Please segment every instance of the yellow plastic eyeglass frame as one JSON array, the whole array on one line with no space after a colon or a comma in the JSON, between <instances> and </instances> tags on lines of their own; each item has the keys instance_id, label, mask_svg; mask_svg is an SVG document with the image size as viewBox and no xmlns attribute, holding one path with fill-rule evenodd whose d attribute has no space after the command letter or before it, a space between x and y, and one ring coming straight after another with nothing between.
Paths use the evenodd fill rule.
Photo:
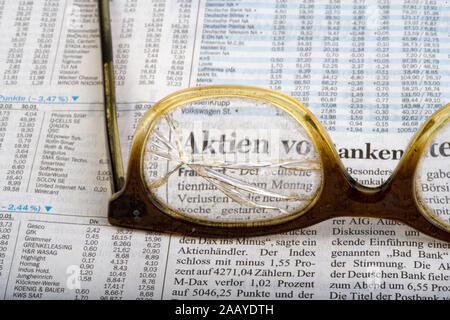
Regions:
<instances>
[{"instance_id":1,"label":"yellow plastic eyeglass frame","mask_svg":"<svg viewBox=\"0 0 450 320\"><path fill-rule=\"evenodd\" d=\"M430 213L417 196L415 177L417 165L427 145L432 138L450 119L450 103L443 107L428 118L412 139L401 160L391 177L383 185L376 187L366 187L354 180L346 171L330 139L321 124L305 106L295 99L283 93L269 89L254 86L232 85L219 85L195 87L177 91L162 99L144 114L135 132L130 152L126 180L124 177L116 114L111 32L109 6L109 0L99 0L102 47L105 112L109 151L111 159L113 195L109 203L108 219L112 225L192 236L223 237L235 237L252 236L284 232L294 229L307 227L328 219L345 216L379 218L395 220L410 226L423 233L438 239L450 242L450 225L443 223ZM158 120L171 109L186 103L198 100L224 97L242 97L268 102L286 111L302 126L309 135L316 148L322 163L322 185L309 205L297 212L275 219L264 221L242 222L214 222L185 216L152 198L144 180L143 165L144 149L149 132Z\"/></svg>"}]
</instances>

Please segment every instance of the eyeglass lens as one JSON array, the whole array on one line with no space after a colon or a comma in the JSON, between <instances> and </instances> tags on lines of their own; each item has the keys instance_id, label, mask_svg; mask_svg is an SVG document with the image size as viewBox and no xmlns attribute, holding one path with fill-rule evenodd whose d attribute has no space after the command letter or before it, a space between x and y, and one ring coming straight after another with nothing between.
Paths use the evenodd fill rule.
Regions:
<instances>
[{"instance_id":1,"label":"eyeglass lens","mask_svg":"<svg viewBox=\"0 0 450 320\"><path fill-rule=\"evenodd\" d=\"M434 219L438 223L450 229L450 186L449 182L450 174L450 121L441 127L429 142L423 153L416 170L415 180L417 197L424 207Z\"/></svg>"},{"instance_id":2,"label":"eyeglass lens","mask_svg":"<svg viewBox=\"0 0 450 320\"><path fill-rule=\"evenodd\" d=\"M299 212L310 204L317 195L321 187L322 175L320 158L310 136L298 121L285 110L268 102L242 97L227 97L223 98L207 98L183 104L170 110L158 119L150 131L146 141L143 168L145 182L151 195L163 209L169 209L185 217L223 223L264 222L274 219L284 218Z\"/></svg>"}]
</instances>

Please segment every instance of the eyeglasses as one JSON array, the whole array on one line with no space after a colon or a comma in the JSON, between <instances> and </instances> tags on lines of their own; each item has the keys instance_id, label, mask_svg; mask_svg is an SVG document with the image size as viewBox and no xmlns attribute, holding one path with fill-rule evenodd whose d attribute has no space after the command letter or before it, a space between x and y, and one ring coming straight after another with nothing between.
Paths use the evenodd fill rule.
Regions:
<instances>
[{"instance_id":1,"label":"eyeglasses","mask_svg":"<svg viewBox=\"0 0 450 320\"><path fill-rule=\"evenodd\" d=\"M439 240L450 241L450 103L443 107L432 115L415 134L395 171L383 185L376 187L363 186L347 174L330 139L321 124L305 106L295 99L278 91L254 86L232 85L199 86L178 91L162 99L144 114L135 132L130 152L126 180L124 174L120 148L116 112L109 0L99 0L103 63L106 124L112 171L113 194L109 204L109 221L113 225L194 236L237 237L277 233L310 226L328 219L344 216L357 216L397 220Z\"/></svg>"}]
</instances>

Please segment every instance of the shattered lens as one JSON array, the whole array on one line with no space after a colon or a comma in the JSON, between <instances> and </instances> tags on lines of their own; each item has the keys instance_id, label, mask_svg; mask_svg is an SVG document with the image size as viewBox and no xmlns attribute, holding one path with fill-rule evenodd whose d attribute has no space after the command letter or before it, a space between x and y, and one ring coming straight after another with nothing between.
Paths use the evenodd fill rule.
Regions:
<instances>
[{"instance_id":1,"label":"shattered lens","mask_svg":"<svg viewBox=\"0 0 450 320\"><path fill-rule=\"evenodd\" d=\"M321 162L315 146L311 138L299 122L283 109L267 102L248 98L210 98L187 103L171 109L157 120L148 135L145 145L143 169L145 182L151 197L161 207L170 214L170 210L182 216L211 222L234 223L261 222L298 215L319 195L322 179Z\"/></svg>"},{"instance_id":2,"label":"shattered lens","mask_svg":"<svg viewBox=\"0 0 450 320\"><path fill-rule=\"evenodd\" d=\"M445 228L450 229L450 122L447 122L435 135L428 144L419 162L415 176L416 192L417 198L432 217L434 221Z\"/></svg>"}]
</instances>

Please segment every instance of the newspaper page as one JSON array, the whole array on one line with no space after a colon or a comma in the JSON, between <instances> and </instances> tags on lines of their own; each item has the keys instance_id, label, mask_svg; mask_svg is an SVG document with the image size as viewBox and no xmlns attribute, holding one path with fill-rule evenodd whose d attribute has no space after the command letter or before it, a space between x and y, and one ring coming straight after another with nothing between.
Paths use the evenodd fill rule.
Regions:
<instances>
[{"instance_id":1,"label":"newspaper page","mask_svg":"<svg viewBox=\"0 0 450 320\"><path fill-rule=\"evenodd\" d=\"M109 162L105 137L98 9L96 0L46 0L12 1L0 0L0 296L4 299L305 299L450 299L450 271L449 244L424 235L402 224L388 220L361 218L335 218L307 228L269 236L223 239L193 238L112 227L107 220L107 205L111 195ZM307 106L327 130L349 174L364 185L377 186L386 181L393 172L410 139L427 117L450 101L450 6L448 1L426 0L301 0L297 1L229 0L112 0L111 5L119 125L125 168L134 130L145 111L161 98L179 89L207 84L242 84L263 86L287 93ZM427 197L439 190L442 211L448 210L448 166L442 166L450 147L444 131L441 145L433 144L433 153L443 156L432 163L439 175L423 182ZM200 198L201 194L179 168L179 184L172 188L175 196Z\"/></svg>"}]
</instances>

